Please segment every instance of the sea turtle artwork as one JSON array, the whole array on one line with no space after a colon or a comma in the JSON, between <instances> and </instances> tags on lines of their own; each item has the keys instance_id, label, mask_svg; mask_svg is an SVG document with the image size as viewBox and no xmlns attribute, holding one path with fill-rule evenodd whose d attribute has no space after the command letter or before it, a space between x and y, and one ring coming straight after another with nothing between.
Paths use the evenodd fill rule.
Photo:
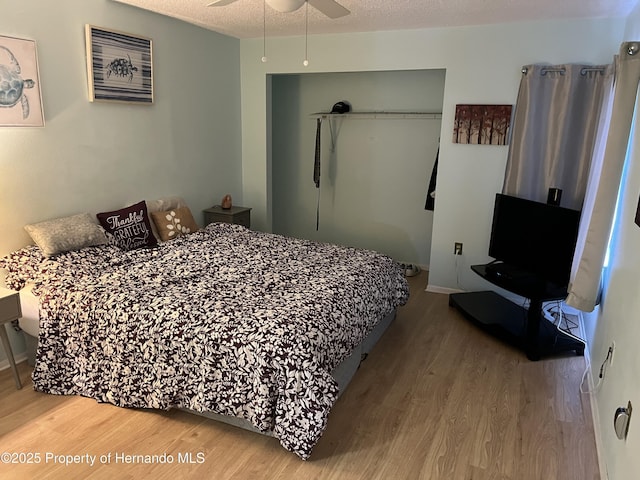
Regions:
<instances>
[{"instance_id":1,"label":"sea turtle artwork","mask_svg":"<svg viewBox=\"0 0 640 480\"><path fill-rule=\"evenodd\" d=\"M109 78L113 75L118 77L127 78L129 79L129 83L131 83L133 79L134 73L138 71L138 67L134 66L129 55L127 55L127 59L123 58L117 58L108 63L105 68L107 73L107 78Z\"/></svg>"},{"instance_id":2,"label":"sea turtle artwork","mask_svg":"<svg viewBox=\"0 0 640 480\"><path fill-rule=\"evenodd\" d=\"M0 57L0 107L9 108L13 107L20 101L22 108L23 119L28 118L30 113L28 100L23 90L35 87L35 81L31 79L23 79L21 75L21 68L18 61L9 49L0 45L0 50L6 52L9 63L5 65Z\"/></svg>"}]
</instances>

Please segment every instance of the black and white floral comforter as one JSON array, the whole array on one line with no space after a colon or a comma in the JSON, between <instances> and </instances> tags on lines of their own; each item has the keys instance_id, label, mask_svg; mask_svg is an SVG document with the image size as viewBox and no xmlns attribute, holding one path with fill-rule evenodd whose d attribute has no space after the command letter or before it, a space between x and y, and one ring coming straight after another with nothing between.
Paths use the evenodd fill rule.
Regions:
<instances>
[{"instance_id":1,"label":"black and white floral comforter","mask_svg":"<svg viewBox=\"0 0 640 480\"><path fill-rule=\"evenodd\" d=\"M157 409L184 408L202 412L208 411L244 418L262 431L272 431L284 447L306 460L325 428L329 412L337 396L338 388L330 373L361 341L380 319L408 300L408 288L400 267L392 259L374 252L250 231L238 225L212 224L204 229L153 248L124 252L113 246L92 247L39 262L30 274L41 303L41 331L33 379L36 390L56 394L78 394L120 406Z\"/></svg>"}]
</instances>

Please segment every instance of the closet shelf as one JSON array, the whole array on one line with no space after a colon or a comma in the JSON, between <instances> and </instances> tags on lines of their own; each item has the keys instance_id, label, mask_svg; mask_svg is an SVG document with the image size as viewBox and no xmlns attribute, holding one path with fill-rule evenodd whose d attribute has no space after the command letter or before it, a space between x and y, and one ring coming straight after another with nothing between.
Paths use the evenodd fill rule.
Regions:
<instances>
[{"instance_id":1,"label":"closet shelf","mask_svg":"<svg viewBox=\"0 0 640 480\"><path fill-rule=\"evenodd\" d=\"M317 112L310 115L313 118L331 118L336 117L358 119L442 119L442 112L407 112L377 111L364 111L362 112L352 112L340 114L339 113L323 112Z\"/></svg>"}]
</instances>

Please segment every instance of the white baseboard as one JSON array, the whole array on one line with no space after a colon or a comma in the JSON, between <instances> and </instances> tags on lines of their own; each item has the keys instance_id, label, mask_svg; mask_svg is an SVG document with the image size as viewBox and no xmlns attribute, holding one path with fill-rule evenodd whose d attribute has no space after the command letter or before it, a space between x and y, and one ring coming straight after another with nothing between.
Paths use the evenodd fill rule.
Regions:
<instances>
[{"instance_id":1,"label":"white baseboard","mask_svg":"<svg viewBox=\"0 0 640 480\"><path fill-rule=\"evenodd\" d=\"M22 352L14 356L14 360L16 364L20 363L27 360L27 356L26 352ZM5 359L6 360L0 361L0 371L5 370L10 368L9 360Z\"/></svg>"},{"instance_id":2,"label":"white baseboard","mask_svg":"<svg viewBox=\"0 0 640 480\"><path fill-rule=\"evenodd\" d=\"M590 367L587 374L589 389L589 400L592 416L593 427L596 446L597 459L599 467L600 477L601 480L608 480L608 475L605 462L602 441L602 434L596 395L594 392L595 387L591 373ZM590 366L590 357L588 347L585 351L585 358L587 362Z\"/></svg>"},{"instance_id":3,"label":"white baseboard","mask_svg":"<svg viewBox=\"0 0 640 480\"><path fill-rule=\"evenodd\" d=\"M398 262L398 263L410 265L416 265L423 271L429 271L429 265L421 264L415 264L411 262Z\"/></svg>"},{"instance_id":4,"label":"white baseboard","mask_svg":"<svg viewBox=\"0 0 640 480\"><path fill-rule=\"evenodd\" d=\"M429 284L428 284L425 290L425 291L433 293L447 294L460 293L464 292L465 291L459 289L455 289Z\"/></svg>"}]
</instances>

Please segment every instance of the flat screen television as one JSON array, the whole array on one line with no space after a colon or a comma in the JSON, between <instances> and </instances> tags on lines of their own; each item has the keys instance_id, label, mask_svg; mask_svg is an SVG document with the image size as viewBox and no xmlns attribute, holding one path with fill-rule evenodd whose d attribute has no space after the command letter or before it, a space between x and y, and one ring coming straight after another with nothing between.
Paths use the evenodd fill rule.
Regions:
<instances>
[{"instance_id":1,"label":"flat screen television","mask_svg":"<svg viewBox=\"0 0 640 480\"><path fill-rule=\"evenodd\" d=\"M568 285L573 257L577 239L580 216L580 211L529 200L503 194L496 194L489 250L489 256L518 270L538 276L542 280L547 281L561 287Z\"/></svg>"}]
</instances>

